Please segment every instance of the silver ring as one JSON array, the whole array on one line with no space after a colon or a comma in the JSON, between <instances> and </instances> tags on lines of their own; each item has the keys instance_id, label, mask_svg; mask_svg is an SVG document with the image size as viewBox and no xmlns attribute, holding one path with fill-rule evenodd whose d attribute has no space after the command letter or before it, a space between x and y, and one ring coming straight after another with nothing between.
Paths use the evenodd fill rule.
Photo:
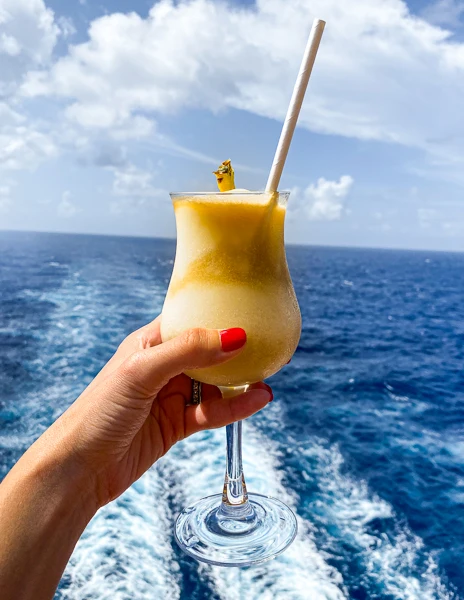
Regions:
<instances>
[{"instance_id":1,"label":"silver ring","mask_svg":"<svg viewBox=\"0 0 464 600\"><path fill-rule=\"evenodd\" d=\"M192 379L192 397L191 404L194 405L199 405L201 402L202 390L202 386L201 382Z\"/></svg>"}]
</instances>

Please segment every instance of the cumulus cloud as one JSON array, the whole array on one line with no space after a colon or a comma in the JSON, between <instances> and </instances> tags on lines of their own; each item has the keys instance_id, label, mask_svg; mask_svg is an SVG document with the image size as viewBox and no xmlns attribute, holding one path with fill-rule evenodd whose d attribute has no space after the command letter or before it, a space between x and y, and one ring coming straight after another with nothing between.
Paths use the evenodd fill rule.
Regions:
<instances>
[{"instance_id":1,"label":"cumulus cloud","mask_svg":"<svg viewBox=\"0 0 464 600\"><path fill-rule=\"evenodd\" d=\"M167 199L167 192L154 186L153 181L153 174L132 164L127 164L120 167L112 167L113 179L112 192L116 199L111 203L110 207L112 213L117 215L136 211L147 203L150 199L159 198L163 198Z\"/></svg>"},{"instance_id":2,"label":"cumulus cloud","mask_svg":"<svg viewBox=\"0 0 464 600\"><path fill-rule=\"evenodd\" d=\"M464 44L452 40L449 32L409 13L406 3L401 0L358 0L356 4L334 0L314 0L309 7L306 0L259 0L249 9L211 0L180 2L162 0L154 5L145 19L135 13L107 15L91 22L88 41L74 46L50 69L30 73L21 91L27 96L50 95L69 99L68 117L85 126L113 127L146 112L168 113L187 107L199 107L215 111L232 107L277 119L284 117L312 17L323 16L328 22L307 100L302 111L300 124L313 131L402 144L427 151L437 169L450 162L459 170L464 165L464 124L460 118L464 86Z\"/></svg>"},{"instance_id":3,"label":"cumulus cloud","mask_svg":"<svg viewBox=\"0 0 464 600\"><path fill-rule=\"evenodd\" d=\"M71 192L67 190L63 193L62 198L60 202L57 207L57 212L58 216L63 217L61 218L69 219L75 216L80 210L71 200Z\"/></svg>"},{"instance_id":4,"label":"cumulus cloud","mask_svg":"<svg viewBox=\"0 0 464 600\"><path fill-rule=\"evenodd\" d=\"M125 148L111 143L106 142L94 148L83 150L81 160L82 164L91 164L100 167L113 167L122 168L128 166L127 152Z\"/></svg>"},{"instance_id":5,"label":"cumulus cloud","mask_svg":"<svg viewBox=\"0 0 464 600\"><path fill-rule=\"evenodd\" d=\"M437 1L427 6L422 12L422 16L427 20L434 24L441 25L448 27L455 27L459 25L462 17L464 14L464 1L460 0L437 0Z\"/></svg>"},{"instance_id":6,"label":"cumulus cloud","mask_svg":"<svg viewBox=\"0 0 464 600\"><path fill-rule=\"evenodd\" d=\"M339 220L342 215L344 207L344 202L352 186L354 181L352 177L348 175L343 175L338 182L336 181L329 181L323 178L319 179L316 185L312 184L306 189L304 194L306 199L310 201L310 205L308 208L308 215L311 220Z\"/></svg>"},{"instance_id":7,"label":"cumulus cloud","mask_svg":"<svg viewBox=\"0 0 464 600\"><path fill-rule=\"evenodd\" d=\"M42 161L56 155L56 147L51 139L46 135L40 132L30 128L22 126L6 128L0 133L0 165L3 170L18 170L27 169L32 170Z\"/></svg>"},{"instance_id":8,"label":"cumulus cloud","mask_svg":"<svg viewBox=\"0 0 464 600\"><path fill-rule=\"evenodd\" d=\"M428 229L438 221L439 213L436 209L422 207L422 208L417 209L417 214L420 227L424 229Z\"/></svg>"},{"instance_id":9,"label":"cumulus cloud","mask_svg":"<svg viewBox=\"0 0 464 600\"><path fill-rule=\"evenodd\" d=\"M153 186L153 175L149 172L139 168L134 165L130 164L121 168L114 168L113 195L118 196L147 197L159 195L162 191Z\"/></svg>"},{"instance_id":10,"label":"cumulus cloud","mask_svg":"<svg viewBox=\"0 0 464 600\"><path fill-rule=\"evenodd\" d=\"M47 135L30 127L22 125L14 125L10 126L5 126L0 129L0 170L21 170L25 169L32 170L36 168L41 162L54 156L57 154L57 149L52 139Z\"/></svg>"},{"instance_id":11,"label":"cumulus cloud","mask_svg":"<svg viewBox=\"0 0 464 600\"><path fill-rule=\"evenodd\" d=\"M354 182L353 178L348 175L344 175L337 181L331 181L324 178L319 178L316 184L310 184L307 188L302 191L296 187L293 191L293 204L299 214L302 210L306 215L309 220L318 221L324 220L331 221L340 220L345 210L345 202Z\"/></svg>"},{"instance_id":12,"label":"cumulus cloud","mask_svg":"<svg viewBox=\"0 0 464 600\"><path fill-rule=\"evenodd\" d=\"M0 214L8 212L9 208L11 204L11 187L8 185L0 185Z\"/></svg>"},{"instance_id":13,"label":"cumulus cloud","mask_svg":"<svg viewBox=\"0 0 464 600\"><path fill-rule=\"evenodd\" d=\"M69 17L62 16L57 19L57 23L59 27L61 35L64 39L71 37L77 33L73 20Z\"/></svg>"},{"instance_id":14,"label":"cumulus cloud","mask_svg":"<svg viewBox=\"0 0 464 600\"><path fill-rule=\"evenodd\" d=\"M61 31L55 20L53 11L46 7L43 0L0 0L0 171L34 169L43 161L55 156L58 149L50 134L39 127L22 111L15 95L24 76L33 68L49 66L53 51Z\"/></svg>"},{"instance_id":15,"label":"cumulus cloud","mask_svg":"<svg viewBox=\"0 0 464 600\"><path fill-rule=\"evenodd\" d=\"M60 34L60 30L54 19L53 11L46 7L43 0L0 0L0 93L5 94L11 92L20 82L23 75L27 73L29 69L44 66L50 61L54 47Z\"/></svg>"},{"instance_id":16,"label":"cumulus cloud","mask_svg":"<svg viewBox=\"0 0 464 600\"><path fill-rule=\"evenodd\" d=\"M84 104L74 103L65 110L66 116L80 125L84 127L95 131L108 130L109 135L114 139L119 140L140 139L148 136L154 132L155 124L153 120L139 115L131 115L129 111L121 111L113 106L106 106L102 104Z\"/></svg>"},{"instance_id":17,"label":"cumulus cloud","mask_svg":"<svg viewBox=\"0 0 464 600\"><path fill-rule=\"evenodd\" d=\"M4 127L18 124L24 122L25 117L16 111L11 108L6 102L0 102L0 128Z\"/></svg>"}]
</instances>

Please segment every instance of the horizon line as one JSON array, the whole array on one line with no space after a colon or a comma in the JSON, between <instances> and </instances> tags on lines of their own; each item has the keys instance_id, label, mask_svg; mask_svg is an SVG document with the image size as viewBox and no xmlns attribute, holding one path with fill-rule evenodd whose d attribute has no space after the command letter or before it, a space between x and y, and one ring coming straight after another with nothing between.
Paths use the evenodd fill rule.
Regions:
<instances>
[{"instance_id":1,"label":"horizon line","mask_svg":"<svg viewBox=\"0 0 464 600\"><path fill-rule=\"evenodd\" d=\"M408 248L402 247L380 246L339 245L333 244L319 244L305 243L285 242L285 246L309 248L319 248L357 250L379 250L409 252L427 252L438 253L461 254L464 250L433 249L427 248ZM140 235L135 234L103 233L58 231L5 229L0 228L0 233L39 234L51 235L74 236L111 237L134 239L161 240L176 242L176 237Z\"/></svg>"}]
</instances>

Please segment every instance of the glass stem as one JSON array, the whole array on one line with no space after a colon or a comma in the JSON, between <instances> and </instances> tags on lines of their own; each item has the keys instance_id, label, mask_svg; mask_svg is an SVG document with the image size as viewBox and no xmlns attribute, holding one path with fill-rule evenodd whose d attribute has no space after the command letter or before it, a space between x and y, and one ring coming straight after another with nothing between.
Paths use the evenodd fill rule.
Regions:
<instances>
[{"instance_id":1,"label":"glass stem","mask_svg":"<svg viewBox=\"0 0 464 600\"><path fill-rule=\"evenodd\" d=\"M217 515L220 527L229 531L233 529L237 533L243 533L255 525L257 519L253 507L249 501L243 470L242 457L242 421L226 426L226 468L221 505ZM232 388L220 388L224 398L240 394L247 390L247 386Z\"/></svg>"},{"instance_id":2,"label":"glass stem","mask_svg":"<svg viewBox=\"0 0 464 600\"><path fill-rule=\"evenodd\" d=\"M226 470L223 491L222 503L228 506L240 506L248 502L248 497L243 470L242 459L242 421L226 426Z\"/></svg>"}]
</instances>

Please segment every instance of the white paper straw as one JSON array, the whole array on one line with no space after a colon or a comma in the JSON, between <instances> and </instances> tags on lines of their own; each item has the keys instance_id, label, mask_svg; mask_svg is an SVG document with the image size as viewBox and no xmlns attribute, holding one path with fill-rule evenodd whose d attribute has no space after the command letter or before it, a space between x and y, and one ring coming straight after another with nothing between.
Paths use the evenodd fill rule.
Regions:
<instances>
[{"instance_id":1,"label":"white paper straw","mask_svg":"<svg viewBox=\"0 0 464 600\"><path fill-rule=\"evenodd\" d=\"M293 92L281 134L272 166L266 188L266 192L274 192L278 190L280 180L300 111L317 53L324 29L326 23L322 20L315 18L310 34Z\"/></svg>"}]
</instances>

